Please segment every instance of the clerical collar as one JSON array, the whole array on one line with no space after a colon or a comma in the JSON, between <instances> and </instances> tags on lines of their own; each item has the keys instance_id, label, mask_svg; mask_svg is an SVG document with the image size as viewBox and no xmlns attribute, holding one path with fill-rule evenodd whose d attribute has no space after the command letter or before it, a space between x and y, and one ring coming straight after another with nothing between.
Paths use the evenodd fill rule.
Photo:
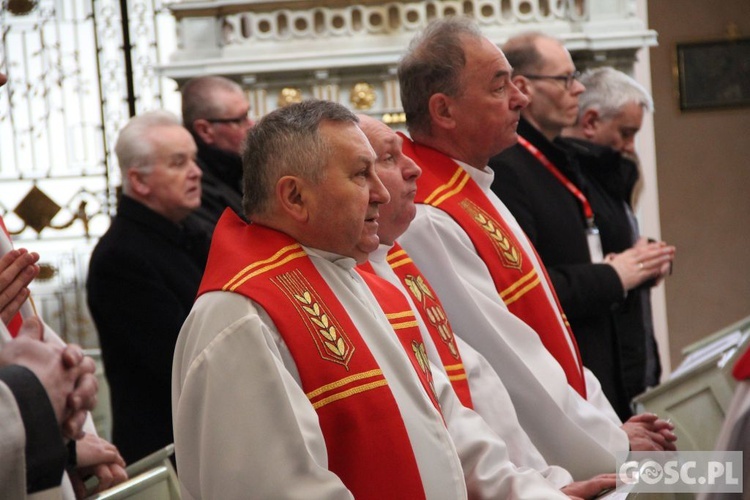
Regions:
<instances>
[{"instance_id":1,"label":"clerical collar","mask_svg":"<svg viewBox=\"0 0 750 500\"><path fill-rule=\"evenodd\" d=\"M313 248L302 245L302 247L310 257L318 257L328 261L346 270L353 270L357 263L355 259L328 251Z\"/></svg>"},{"instance_id":2,"label":"clerical collar","mask_svg":"<svg viewBox=\"0 0 750 500\"><path fill-rule=\"evenodd\" d=\"M481 189L485 191L489 190L494 179L495 173L489 166L486 166L482 169L478 169L466 163L459 160L453 159L461 168L467 172L472 179L479 185Z\"/></svg>"}]
</instances>

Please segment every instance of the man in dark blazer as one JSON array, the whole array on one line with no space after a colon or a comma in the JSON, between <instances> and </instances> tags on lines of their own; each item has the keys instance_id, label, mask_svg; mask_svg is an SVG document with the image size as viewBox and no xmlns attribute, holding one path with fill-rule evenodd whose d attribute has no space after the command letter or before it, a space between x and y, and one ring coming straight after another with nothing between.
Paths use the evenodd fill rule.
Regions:
<instances>
[{"instance_id":1,"label":"man in dark blazer","mask_svg":"<svg viewBox=\"0 0 750 500\"><path fill-rule=\"evenodd\" d=\"M251 108L244 90L236 82L221 76L201 76L188 81L181 87L182 103L182 113L184 125L192 135L198 148L197 162L203 173L201 205L190 217L198 222L210 237L219 218L227 207L231 208L239 217L244 218L242 207L242 165L240 156L244 140L248 131L254 124L249 115Z\"/></svg>"},{"instance_id":2,"label":"man in dark blazer","mask_svg":"<svg viewBox=\"0 0 750 500\"><path fill-rule=\"evenodd\" d=\"M492 188L511 211L534 245L545 264L578 343L584 365L591 369L600 381L604 392L623 421L633 414L623 375L622 346L628 333L617 330L612 312L622 306L630 290L659 276L665 263L671 260L674 249L657 243L638 245L605 258L600 234L594 197L583 179L575 153L558 139L563 128L574 124L578 115L579 96L586 89L580 82L570 55L559 40L537 33L525 33L509 39L502 48L514 70L513 82L531 101L524 110L518 127L519 143L489 161L496 175Z\"/></svg>"},{"instance_id":3,"label":"man in dark blazer","mask_svg":"<svg viewBox=\"0 0 750 500\"><path fill-rule=\"evenodd\" d=\"M87 285L88 303L99 334L106 376L110 386L113 416L113 439L127 462L132 462L173 442L171 410L171 371L174 346L181 326L192 306L202 275L208 251L208 239L204 233L184 221L199 206L201 198L201 169L195 164L196 146L192 137L175 116L165 111L155 111L133 118L121 131L115 148L122 173L123 193L112 225L96 246L91 258Z\"/></svg>"}]
</instances>

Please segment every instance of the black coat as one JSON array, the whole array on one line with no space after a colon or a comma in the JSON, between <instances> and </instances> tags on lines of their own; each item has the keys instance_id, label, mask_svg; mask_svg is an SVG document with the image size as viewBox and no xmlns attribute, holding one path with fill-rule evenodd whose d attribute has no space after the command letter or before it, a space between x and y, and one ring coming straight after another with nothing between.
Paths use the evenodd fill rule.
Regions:
<instances>
[{"instance_id":1,"label":"black coat","mask_svg":"<svg viewBox=\"0 0 750 500\"><path fill-rule=\"evenodd\" d=\"M226 208L230 208L244 220L244 212L242 208L242 161L239 155L227 152L206 144L197 136L193 135L198 148L197 164L202 169L201 189L202 187L201 206L187 218L190 224L194 224L202 229L210 239L217 222Z\"/></svg>"},{"instance_id":2,"label":"black coat","mask_svg":"<svg viewBox=\"0 0 750 500\"><path fill-rule=\"evenodd\" d=\"M178 333L193 304L205 265L208 251L208 239L202 232L177 225L129 197L122 196L118 212L107 232L101 238L91 256L87 286L88 304L98 332L106 375L110 388L113 417L113 440L128 464L173 442L171 411L171 374L173 353Z\"/></svg>"},{"instance_id":3,"label":"black coat","mask_svg":"<svg viewBox=\"0 0 750 500\"><path fill-rule=\"evenodd\" d=\"M563 144L576 157L589 190L589 196L594 204L604 252L620 253L631 247L637 238L638 232L632 213L631 203L633 191L639 175L636 164L620 155L617 151L585 141L573 139L564 139ZM649 386L657 385L661 372L657 348L654 336L651 309L651 292L652 280L629 292L626 300L612 311L614 324L620 343L623 377L627 394L631 399L645 390Z\"/></svg>"},{"instance_id":4,"label":"black coat","mask_svg":"<svg viewBox=\"0 0 750 500\"><path fill-rule=\"evenodd\" d=\"M580 202L529 152L519 144L490 159L490 166L496 172L492 189L507 206L534 244L546 267L577 340L584 364L597 376L606 395L621 418L625 419L631 415L629 400L644 388L645 359L644 348L634 350L631 346L645 346L642 309L630 307L637 294L629 293L627 299L617 273L609 264L591 264L586 234L586 222ZM519 125L519 134L533 144L586 195L594 210L596 223L602 234L603 253L622 251L632 245L632 233L627 225L623 227L620 215L625 210L603 189L592 189L594 182L585 176L579 164L578 151L563 141L551 142L523 119Z\"/></svg>"}]
</instances>

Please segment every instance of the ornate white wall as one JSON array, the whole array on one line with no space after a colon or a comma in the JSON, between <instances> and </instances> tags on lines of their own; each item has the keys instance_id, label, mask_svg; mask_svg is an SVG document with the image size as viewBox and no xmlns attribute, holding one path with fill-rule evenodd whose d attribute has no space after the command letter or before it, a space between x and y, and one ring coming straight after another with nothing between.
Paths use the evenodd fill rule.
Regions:
<instances>
[{"instance_id":1,"label":"ornate white wall","mask_svg":"<svg viewBox=\"0 0 750 500\"><path fill-rule=\"evenodd\" d=\"M518 31L539 30L560 37L574 54L579 65L612 64L631 72L636 50L655 44L656 35L637 17L635 0L424 0L409 2L366 0L355 6L344 0L321 2L305 0L185 1L170 6L178 25L178 48L160 71L179 82L196 75L221 74L234 78L247 88L256 115L260 116L283 104L308 97L331 99L394 123L402 120L395 66L410 39L433 18L467 13L476 19L487 36L499 45Z\"/></svg>"}]
</instances>

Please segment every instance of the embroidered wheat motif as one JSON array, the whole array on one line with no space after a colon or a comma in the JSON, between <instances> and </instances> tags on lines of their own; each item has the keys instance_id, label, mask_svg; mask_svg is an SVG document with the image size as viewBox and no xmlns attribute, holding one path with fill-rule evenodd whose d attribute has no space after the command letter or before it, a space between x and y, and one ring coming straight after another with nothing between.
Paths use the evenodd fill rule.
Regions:
<instances>
[{"instance_id":1,"label":"embroidered wheat motif","mask_svg":"<svg viewBox=\"0 0 750 500\"><path fill-rule=\"evenodd\" d=\"M308 314L311 321L319 328L318 333L326 339L323 343L326 349L335 356L343 360L347 354L347 345L343 339L339 335L334 325L330 324L328 317L321 309L318 303L312 300L312 296L307 290L300 294L294 294L294 298L302 304L302 309Z\"/></svg>"},{"instance_id":2,"label":"embroidered wheat motif","mask_svg":"<svg viewBox=\"0 0 750 500\"><path fill-rule=\"evenodd\" d=\"M473 214L473 217L480 225L498 245L501 250L501 254L512 267L520 268L520 260L518 250L514 247L512 245L510 241L495 225L492 220L488 219L482 214L477 212Z\"/></svg>"},{"instance_id":3,"label":"embroidered wheat motif","mask_svg":"<svg viewBox=\"0 0 750 500\"><path fill-rule=\"evenodd\" d=\"M437 329L443 342L447 345L452 355L456 358L458 357L458 352L454 342L453 334L448 325L447 318L443 309L437 302L435 297L425 282L422 276L407 275L404 279L404 282L417 301L421 304L428 317L429 322Z\"/></svg>"}]
</instances>

